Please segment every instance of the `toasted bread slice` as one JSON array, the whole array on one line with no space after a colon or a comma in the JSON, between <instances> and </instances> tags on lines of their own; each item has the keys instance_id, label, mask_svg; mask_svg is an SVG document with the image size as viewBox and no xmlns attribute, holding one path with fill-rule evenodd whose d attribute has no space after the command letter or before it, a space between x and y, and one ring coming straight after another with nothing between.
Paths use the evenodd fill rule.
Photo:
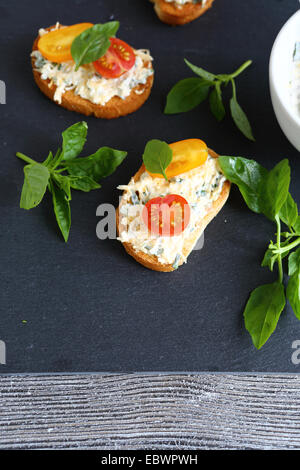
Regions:
<instances>
[{"instance_id":1,"label":"toasted bread slice","mask_svg":"<svg viewBox=\"0 0 300 470\"><path fill-rule=\"evenodd\" d=\"M167 2L164 0L151 0L154 4L154 8L157 14L161 21L167 24L174 25L183 25L192 21L196 19L206 12L212 5L214 0L207 0L205 4L199 3L200 4L188 3L180 6L173 2L171 3Z\"/></svg>"},{"instance_id":2,"label":"toasted bread slice","mask_svg":"<svg viewBox=\"0 0 300 470\"><path fill-rule=\"evenodd\" d=\"M183 254L186 259L193 249L206 227L219 212L227 201L230 191L231 186L229 181L225 181L222 190L218 199L214 201L209 211L203 218L199 220L194 230L186 240L183 249ZM138 262L144 266L152 270L164 272L170 272L175 270L173 264L163 264L159 262L157 257L153 255L150 255L141 251L136 251L131 243L125 241L123 244L126 251L130 255ZM120 237L121 232L127 228L122 225L120 218L120 209L125 202L122 196L122 199L116 213L117 231ZM138 181L145 170L145 166L143 164L134 177L134 181ZM218 154L209 149L210 156L214 158L218 158ZM184 261L181 261L178 266L182 265Z\"/></svg>"},{"instance_id":3,"label":"toasted bread slice","mask_svg":"<svg viewBox=\"0 0 300 470\"><path fill-rule=\"evenodd\" d=\"M105 105L96 104L75 94L73 90L66 91L62 96L62 103L55 103L69 110L86 115L86 116L93 115L98 118L113 119L130 114L138 110L143 105L150 95L154 78L153 74L148 77L146 84L139 84L137 87L133 88L129 96L125 100L117 96L112 97ZM45 80L41 78L41 74L35 69L35 58L32 56L32 65L34 80L42 92L54 102L54 95L57 87L48 79ZM37 37L34 42L32 50L38 50L37 44L38 44L39 37ZM45 29L48 31L54 26ZM145 63L146 68L150 63Z\"/></svg>"}]
</instances>

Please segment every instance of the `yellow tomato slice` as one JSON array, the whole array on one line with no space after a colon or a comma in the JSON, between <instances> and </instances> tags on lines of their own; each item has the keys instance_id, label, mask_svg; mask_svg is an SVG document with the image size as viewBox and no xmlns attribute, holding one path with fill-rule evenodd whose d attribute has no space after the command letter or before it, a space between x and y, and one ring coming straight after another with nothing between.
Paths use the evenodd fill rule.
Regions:
<instances>
[{"instance_id":1,"label":"yellow tomato slice","mask_svg":"<svg viewBox=\"0 0 300 470\"><path fill-rule=\"evenodd\" d=\"M208 150L206 144L202 140L198 139L189 139L174 143L169 145L173 152L173 157L172 161L166 170L166 174L168 179L191 170L205 163L208 157ZM149 173L154 177L164 178L162 174L155 174Z\"/></svg>"},{"instance_id":2,"label":"yellow tomato slice","mask_svg":"<svg viewBox=\"0 0 300 470\"><path fill-rule=\"evenodd\" d=\"M72 60L71 50L71 46L74 39L84 31L94 25L90 23L81 23L70 26L58 29L50 32L44 35L39 39L38 44L38 50L42 53L43 57L50 61L58 63L64 62Z\"/></svg>"}]
</instances>

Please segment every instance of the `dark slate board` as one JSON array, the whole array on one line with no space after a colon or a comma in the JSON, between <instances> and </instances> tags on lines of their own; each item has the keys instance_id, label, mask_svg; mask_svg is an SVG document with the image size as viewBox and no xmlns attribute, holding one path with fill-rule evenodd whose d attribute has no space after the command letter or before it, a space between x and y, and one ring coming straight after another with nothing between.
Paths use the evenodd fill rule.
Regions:
<instances>
[{"instance_id":1,"label":"dark slate board","mask_svg":"<svg viewBox=\"0 0 300 470\"><path fill-rule=\"evenodd\" d=\"M6 342L8 364L0 366L2 373L44 372L181 371L298 372L291 360L292 342L300 337L300 324L288 307L280 320L276 333L260 352L256 351L243 325L242 312L250 291L261 283L272 282L275 276L259 266L265 247L273 234L272 224L247 210L237 190L233 189L229 202L205 232L205 249L192 254L187 265L171 274L155 273L145 269L131 259L117 241L99 241L96 236L96 207L103 202L118 203L117 184L126 183L139 166L144 143L151 138L161 138L170 142L191 137L200 137L219 153L253 157L269 168L284 157L289 157L293 171L293 195L299 200L300 159L279 128L272 110L268 84L268 62L272 44L281 26L298 8L297 0L225 0L216 0L213 8L199 20L183 28L171 28L158 21L150 2L142 0L115 0L62 2L58 0L42 3L36 0L2 0L0 8L0 35L1 67L0 78L7 84L7 105L1 105L0 147L2 164L0 170L1 244L1 292L0 339ZM14 155L17 150L42 160L50 149L56 149L61 131L83 117L58 107L43 96L33 82L29 57L32 42L39 27L60 21L67 24L83 21L103 22L115 17L121 21L120 36L137 47L150 48L155 60L156 79L151 98L143 108L134 115L110 122L88 118L89 136L86 152L92 153L99 146L108 145L129 151L128 159L115 174L103 182L103 188L90 194L74 193L72 204L72 226L70 240L67 245L60 239L48 197L41 206L27 213L18 207L24 166ZM219 73L232 71L248 58L254 59L254 65L238 81L239 97L254 125L257 143L251 144L238 133L229 118L220 125L216 123L205 104L189 114L169 117L163 115L162 110L166 93L177 80L191 75L183 62L184 57L212 71Z\"/></svg>"}]
</instances>

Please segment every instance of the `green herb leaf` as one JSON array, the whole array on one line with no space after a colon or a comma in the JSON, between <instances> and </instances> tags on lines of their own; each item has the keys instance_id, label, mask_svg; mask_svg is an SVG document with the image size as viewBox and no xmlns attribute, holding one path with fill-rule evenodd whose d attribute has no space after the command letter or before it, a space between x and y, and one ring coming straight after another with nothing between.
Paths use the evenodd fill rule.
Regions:
<instances>
[{"instance_id":1,"label":"green herb leaf","mask_svg":"<svg viewBox=\"0 0 300 470\"><path fill-rule=\"evenodd\" d=\"M92 190L101 188L101 186L91 178L87 176L84 176L80 177L70 177L70 184L72 189L79 190L84 192L88 192Z\"/></svg>"},{"instance_id":2,"label":"green herb leaf","mask_svg":"<svg viewBox=\"0 0 300 470\"><path fill-rule=\"evenodd\" d=\"M164 112L166 114L173 114L190 111L196 107L207 98L209 91L210 85L207 84L207 82L199 78L188 78L178 82L171 90L168 95L166 105Z\"/></svg>"},{"instance_id":3,"label":"green herb leaf","mask_svg":"<svg viewBox=\"0 0 300 470\"><path fill-rule=\"evenodd\" d=\"M247 159L240 157L222 156L218 158L220 166L227 179L238 186L241 193L246 203L251 210L257 213L261 213L260 200L260 193L266 177L269 172L256 161Z\"/></svg>"},{"instance_id":4,"label":"green herb leaf","mask_svg":"<svg viewBox=\"0 0 300 470\"><path fill-rule=\"evenodd\" d=\"M21 195L20 206L21 208L29 210L37 206L41 201L46 191L50 175L47 167L42 164L34 163L35 164L30 164L24 167L24 182Z\"/></svg>"},{"instance_id":5,"label":"green herb leaf","mask_svg":"<svg viewBox=\"0 0 300 470\"><path fill-rule=\"evenodd\" d=\"M98 183L101 178L104 178L112 174L123 161L127 155L127 152L117 150L107 147L102 147L93 155L83 158L77 158L74 160L69 160L64 163L64 165L67 169L68 173L73 176L88 177Z\"/></svg>"},{"instance_id":6,"label":"green herb leaf","mask_svg":"<svg viewBox=\"0 0 300 470\"><path fill-rule=\"evenodd\" d=\"M146 145L143 156L143 161L147 170L152 173L158 174L162 174L166 180L168 180L165 171L171 162L173 156L173 152L169 145L166 142L158 140L150 140Z\"/></svg>"},{"instance_id":7,"label":"green herb leaf","mask_svg":"<svg viewBox=\"0 0 300 470\"><path fill-rule=\"evenodd\" d=\"M212 113L219 122L223 120L226 114L222 99L222 93L220 83L217 83L214 89L211 91L209 99L210 99L210 108Z\"/></svg>"},{"instance_id":8,"label":"green herb leaf","mask_svg":"<svg viewBox=\"0 0 300 470\"><path fill-rule=\"evenodd\" d=\"M212 84L217 77L213 74L207 71L202 68L196 66L191 63L186 59L184 59L184 60L186 64L194 73Z\"/></svg>"},{"instance_id":9,"label":"green herb leaf","mask_svg":"<svg viewBox=\"0 0 300 470\"><path fill-rule=\"evenodd\" d=\"M288 196L291 174L289 163L287 159L285 159L278 163L267 175L265 179L263 191L261 191L260 198L260 205L263 213L271 220L275 220L275 216L279 213Z\"/></svg>"},{"instance_id":10,"label":"green herb leaf","mask_svg":"<svg viewBox=\"0 0 300 470\"><path fill-rule=\"evenodd\" d=\"M71 215L70 204L64 191L60 188L50 179L50 189L52 196L54 210L57 222L62 234L66 243L68 241L69 233L71 225Z\"/></svg>"},{"instance_id":11,"label":"green herb leaf","mask_svg":"<svg viewBox=\"0 0 300 470\"><path fill-rule=\"evenodd\" d=\"M278 257L278 255L274 254L272 250L270 249L268 249L265 254L263 260L261 264L262 267L269 267L269 269L273 272L275 262L277 261Z\"/></svg>"},{"instance_id":12,"label":"green herb leaf","mask_svg":"<svg viewBox=\"0 0 300 470\"><path fill-rule=\"evenodd\" d=\"M295 232L300 234L300 217L298 214L298 216L294 224L293 223L293 228L295 231Z\"/></svg>"},{"instance_id":13,"label":"green herb leaf","mask_svg":"<svg viewBox=\"0 0 300 470\"><path fill-rule=\"evenodd\" d=\"M281 283L277 282L271 284L263 285L255 289L251 294L244 312L245 325L247 330L251 335L254 346L259 349L265 344L275 330L279 319L286 303L284 287Z\"/></svg>"},{"instance_id":14,"label":"green herb leaf","mask_svg":"<svg viewBox=\"0 0 300 470\"><path fill-rule=\"evenodd\" d=\"M232 97L230 101L230 108L232 117L237 127L242 133L246 137L250 140L255 141L255 139L253 135L250 123L245 113L237 101L235 97Z\"/></svg>"},{"instance_id":15,"label":"green herb leaf","mask_svg":"<svg viewBox=\"0 0 300 470\"><path fill-rule=\"evenodd\" d=\"M298 319L300 320L300 267L298 264L298 268L292 276L290 277L287 288L287 299L288 299L295 314Z\"/></svg>"},{"instance_id":16,"label":"green herb leaf","mask_svg":"<svg viewBox=\"0 0 300 470\"><path fill-rule=\"evenodd\" d=\"M61 160L70 160L76 158L81 152L85 144L87 136L87 132L88 128L87 123L83 121L84 122L79 122L66 129L62 134L63 141L62 150L59 160L56 162L56 166Z\"/></svg>"},{"instance_id":17,"label":"green herb leaf","mask_svg":"<svg viewBox=\"0 0 300 470\"><path fill-rule=\"evenodd\" d=\"M105 54L110 46L110 42L109 38L115 35L119 28L119 22L114 21L103 24L97 24L84 31L78 36L74 40L71 47L71 53L76 65L76 70L78 70L79 66L90 63L97 60Z\"/></svg>"},{"instance_id":18,"label":"green herb leaf","mask_svg":"<svg viewBox=\"0 0 300 470\"><path fill-rule=\"evenodd\" d=\"M59 187L59 188L63 190L66 195L67 198L70 202L71 198L71 192L70 177L68 176L63 175L55 173L51 175Z\"/></svg>"},{"instance_id":19,"label":"green herb leaf","mask_svg":"<svg viewBox=\"0 0 300 470\"><path fill-rule=\"evenodd\" d=\"M281 219L288 227L292 227L296 222L298 217L298 208L296 203L293 199L290 193L289 193L285 202L281 208L281 209L279 214Z\"/></svg>"},{"instance_id":20,"label":"green herb leaf","mask_svg":"<svg viewBox=\"0 0 300 470\"><path fill-rule=\"evenodd\" d=\"M298 248L295 252L291 253L289 257L289 276L291 276L295 274L298 269L299 271L300 267L300 248Z\"/></svg>"}]
</instances>

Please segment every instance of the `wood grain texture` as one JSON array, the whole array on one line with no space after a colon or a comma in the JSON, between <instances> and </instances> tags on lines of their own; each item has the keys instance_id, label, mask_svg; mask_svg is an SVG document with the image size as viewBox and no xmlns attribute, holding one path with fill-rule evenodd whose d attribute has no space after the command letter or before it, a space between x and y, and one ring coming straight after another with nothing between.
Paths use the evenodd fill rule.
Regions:
<instances>
[{"instance_id":1,"label":"wood grain texture","mask_svg":"<svg viewBox=\"0 0 300 470\"><path fill-rule=\"evenodd\" d=\"M51 449L55 448L70 449L155 449L300 449L300 377L293 375L206 375L108 375L4 376L0 377L0 449Z\"/></svg>"}]
</instances>

